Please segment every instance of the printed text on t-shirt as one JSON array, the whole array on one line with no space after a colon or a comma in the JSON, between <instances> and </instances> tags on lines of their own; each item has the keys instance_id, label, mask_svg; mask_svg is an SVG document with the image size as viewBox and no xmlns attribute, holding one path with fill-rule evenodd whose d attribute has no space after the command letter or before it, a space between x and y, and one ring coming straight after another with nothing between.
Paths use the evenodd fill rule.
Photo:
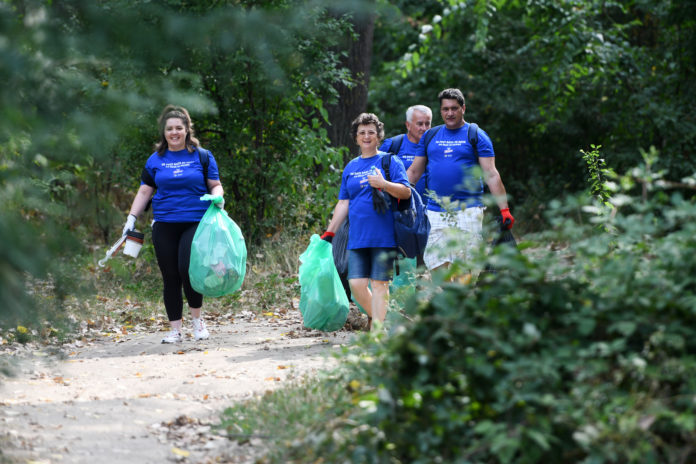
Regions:
<instances>
[{"instance_id":1,"label":"printed text on t-shirt","mask_svg":"<svg viewBox=\"0 0 696 464\"><path fill-rule=\"evenodd\" d=\"M368 171L359 171L351 172L349 175L352 177L362 177L359 180L360 187L363 188L367 185L364 184L368 181L366 175L371 174L371 170L366 170Z\"/></svg>"},{"instance_id":2,"label":"printed text on t-shirt","mask_svg":"<svg viewBox=\"0 0 696 464\"><path fill-rule=\"evenodd\" d=\"M440 147L449 147L444 150L443 155L446 158L452 158L454 151L452 147L458 147L466 144L466 140L436 140L436 145Z\"/></svg>"}]
</instances>

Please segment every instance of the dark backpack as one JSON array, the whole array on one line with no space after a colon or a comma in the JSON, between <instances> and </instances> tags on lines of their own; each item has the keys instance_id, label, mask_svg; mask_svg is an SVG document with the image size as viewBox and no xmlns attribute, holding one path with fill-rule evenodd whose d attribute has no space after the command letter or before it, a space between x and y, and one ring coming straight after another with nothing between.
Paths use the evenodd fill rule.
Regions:
<instances>
[{"instance_id":1,"label":"dark backpack","mask_svg":"<svg viewBox=\"0 0 696 464\"><path fill-rule=\"evenodd\" d=\"M200 164L201 162L204 178L204 182L207 192L208 190L207 182L208 178L208 169L210 161L210 151L197 147L196 149L198 153ZM155 181L146 169L147 168L143 168L141 175L142 182L151 187L157 188ZM152 200L150 200L146 206L145 211L149 210Z\"/></svg>"},{"instance_id":2,"label":"dark backpack","mask_svg":"<svg viewBox=\"0 0 696 464\"><path fill-rule=\"evenodd\" d=\"M394 154L398 154L399 150L402 145L405 134L401 134L391 138L391 145L388 150L388 153Z\"/></svg>"},{"instance_id":3,"label":"dark backpack","mask_svg":"<svg viewBox=\"0 0 696 464\"><path fill-rule=\"evenodd\" d=\"M410 185L411 193L411 197L407 200L399 200L392 197L392 209L394 220L395 238L398 251L407 258L414 258L424 253L431 226L425 210L425 206L418 192ZM390 167L393 154L382 157L382 167L385 173L385 179L391 182L390 171Z\"/></svg>"}]
</instances>

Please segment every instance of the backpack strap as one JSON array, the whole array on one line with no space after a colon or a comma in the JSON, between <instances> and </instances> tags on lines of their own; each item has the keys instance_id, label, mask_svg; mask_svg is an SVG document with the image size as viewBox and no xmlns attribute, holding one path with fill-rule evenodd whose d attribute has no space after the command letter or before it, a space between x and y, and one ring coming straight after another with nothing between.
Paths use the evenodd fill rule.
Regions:
<instances>
[{"instance_id":1,"label":"backpack strap","mask_svg":"<svg viewBox=\"0 0 696 464\"><path fill-rule=\"evenodd\" d=\"M391 158L394 154L389 154L387 155L382 157L382 169L384 170L385 174L385 179L389 182L391 182L390 172Z\"/></svg>"},{"instance_id":2,"label":"backpack strap","mask_svg":"<svg viewBox=\"0 0 696 464\"><path fill-rule=\"evenodd\" d=\"M468 128L467 135L469 142L473 149L473 150L478 162L479 157L478 154L478 132L479 128L476 123L470 123ZM484 193L489 192L489 188L487 183L483 183Z\"/></svg>"},{"instance_id":3,"label":"backpack strap","mask_svg":"<svg viewBox=\"0 0 696 464\"><path fill-rule=\"evenodd\" d=\"M398 154L399 151L403 143L403 141L405 134L401 134L391 138L391 145L388 151L390 153L394 154Z\"/></svg>"},{"instance_id":4,"label":"backpack strap","mask_svg":"<svg viewBox=\"0 0 696 464\"><path fill-rule=\"evenodd\" d=\"M470 123L469 125L467 134L469 142L473 149L477 159L478 159L478 132L479 126L475 123Z\"/></svg>"},{"instance_id":5,"label":"backpack strap","mask_svg":"<svg viewBox=\"0 0 696 464\"><path fill-rule=\"evenodd\" d=\"M204 182L207 192L208 188L207 182L208 178L208 169L210 161L210 152L197 146L197 151L199 156L199 160L202 166L203 173L204 177ZM205 156L202 154L205 153Z\"/></svg>"},{"instance_id":6,"label":"backpack strap","mask_svg":"<svg viewBox=\"0 0 696 464\"><path fill-rule=\"evenodd\" d=\"M436 134L445 126L443 125L439 125L429 129L423 136L425 140L424 142L425 148L425 155L427 159L427 157L428 145Z\"/></svg>"},{"instance_id":7,"label":"backpack strap","mask_svg":"<svg viewBox=\"0 0 696 464\"><path fill-rule=\"evenodd\" d=\"M385 174L385 180L391 182L390 170L390 166L392 161L392 157L397 155L391 154L387 154L382 157L382 168ZM400 211L407 208L411 203L411 199L405 200L399 199L389 195L392 200L392 209ZM416 190L411 187L412 191Z\"/></svg>"}]
</instances>

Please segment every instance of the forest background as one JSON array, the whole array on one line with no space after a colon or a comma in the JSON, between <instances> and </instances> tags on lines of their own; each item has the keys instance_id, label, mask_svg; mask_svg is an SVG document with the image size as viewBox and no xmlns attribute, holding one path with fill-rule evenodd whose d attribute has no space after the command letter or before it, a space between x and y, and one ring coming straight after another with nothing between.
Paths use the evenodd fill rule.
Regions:
<instances>
[{"instance_id":1,"label":"forest background","mask_svg":"<svg viewBox=\"0 0 696 464\"><path fill-rule=\"evenodd\" d=\"M562 1L530 0L274 1L6 1L0 2L0 113L0 243L0 322L13 323L33 307L25 292L26 276L54 279L58 306L74 280L64 258L91 253L94 259L117 238L138 184L140 171L157 138L156 117L167 102L190 108L198 137L215 154L226 191L228 212L243 229L250 248L269 241L302 240L324 229L337 196L341 169L357 153L348 134L349 121L362 111L376 112L385 122L388 136L403 132L406 107L423 103L434 109L433 125L440 123L437 93L447 87L460 87L467 97L467 120L478 122L493 138L499 168L507 188L519 233L546 228L543 212L549 200L587 187L587 170L580 151L601 145L601 157L609 168L619 170L634 166L651 146L659 152L655 167L677 180L695 171L696 122L693 107L696 45L694 1ZM147 217L139 220L141 229L150 222Z\"/></svg>"},{"instance_id":2,"label":"forest background","mask_svg":"<svg viewBox=\"0 0 696 464\"><path fill-rule=\"evenodd\" d=\"M151 212L137 221L147 238L138 260L112 259L104 270L95 264L119 235L143 168L157 138L156 118L166 103L180 104L190 109L199 139L215 155L226 192L226 210L241 227L249 248L246 287L263 294L260 307L279 297L297 296L297 256L312 235L324 230L336 200L342 167L357 153L349 137L348 124L360 111L372 111L385 121L387 136L404 132L404 111L412 104L429 104L439 125L437 93L448 86L462 88L467 99L466 119L477 123L493 137L497 165L508 192L524 254L490 257L507 272L482 278L480 286L447 284L436 277L405 309L412 321L380 342L352 346L345 362L354 366L319 382L231 409L228 421L251 435L277 422L279 439L276 461L397 462L538 462L692 462L696 457L695 365L696 209L694 205L696 125L696 1L656 0L437 0L365 1L277 0L263 1L3 0L0 6L0 308L0 342L70 336L57 329L76 296L83 295L81 310L107 289L159 302L160 287L148 227ZM301 408L314 419L278 421L278 405ZM284 273L270 272L269 246L283 254Z\"/></svg>"}]
</instances>

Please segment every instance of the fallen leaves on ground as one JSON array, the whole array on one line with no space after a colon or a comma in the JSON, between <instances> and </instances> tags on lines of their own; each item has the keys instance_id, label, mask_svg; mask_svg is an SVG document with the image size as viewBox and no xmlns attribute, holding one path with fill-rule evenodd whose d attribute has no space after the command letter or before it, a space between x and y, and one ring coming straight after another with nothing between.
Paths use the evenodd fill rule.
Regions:
<instances>
[{"instance_id":1,"label":"fallen leaves on ground","mask_svg":"<svg viewBox=\"0 0 696 464\"><path fill-rule=\"evenodd\" d=\"M176 447L173 447L172 450L173 453L178 456L185 457L189 457L191 452L183 450Z\"/></svg>"}]
</instances>

